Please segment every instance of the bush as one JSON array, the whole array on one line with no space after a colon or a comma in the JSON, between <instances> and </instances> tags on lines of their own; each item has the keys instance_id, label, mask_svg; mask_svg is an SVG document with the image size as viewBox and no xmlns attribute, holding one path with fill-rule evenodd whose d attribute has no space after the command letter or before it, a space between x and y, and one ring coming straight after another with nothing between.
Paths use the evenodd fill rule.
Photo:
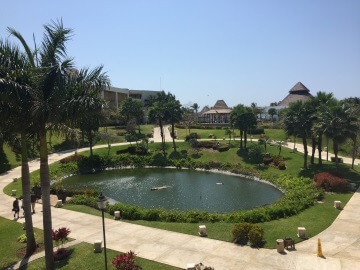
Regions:
<instances>
[{"instance_id":1,"label":"bush","mask_svg":"<svg viewBox=\"0 0 360 270\"><path fill-rule=\"evenodd\" d=\"M229 146L221 146L216 149L220 152L224 152L229 150L230 149Z\"/></svg>"},{"instance_id":2,"label":"bush","mask_svg":"<svg viewBox=\"0 0 360 270\"><path fill-rule=\"evenodd\" d=\"M145 135L140 133L141 134L137 133L131 133L126 135L125 134L125 139L127 142L131 142L138 141L146 137Z\"/></svg>"},{"instance_id":3,"label":"bush","mask_svg":"<svg viewBox=\"0 0 360 270\"><path fill-rule=\"evenodd\" d=\"M196 133L190 133L190 135L187 135L185 139L186 142L190 141L192 139L200 139L200 136Z\"/></svg>"},{"instance_id":4,"label":"bush","mask_svg":"<svg viewBox=\"0 0 360 270\"><path fill-rule=\"evenodd\" d=\"M135 264L135 258L136 254L132 251L116 256L113 260L112 263L115 268L119 270L139 270L143 269L139 266Z\"/></svg>"},{"instance_id":5,"label":"bush","mask_svg":"<svg viewBox=\"0 0 360 270\"><path fill-rule=\"evenodd\" d=\"M266 165L272 164L271 163L273 160L273 158L271 157L268 158L266 157L263 158L263 163Z\"/></svg>"},{"instance_id":6,"label":"bush","mask_svg":"<svg viewBox=\"0 0 360 270\"><path fill-rule=\"evenodd\" d=\"M280 156L274 156L273 158L273 162L274 166L279 166L280 161L281 162L284 162L283 158Z\"/></svg>"},{"instance_id":7,"label":"bush","mask_svg":"<svg viewBox=\"0 0 360 270\"><path fill-rule=\"evenodd\" d=\"M78 168L80 172L89 172L93 171L100 170L104 169L106 167L105 160L104 158L97 155L92 155L94 156L86 157L85 157L78 161Z\"/></svg>"},{"instance_id":8,"label":"bush","mask_svg":"<svg viewBox=\"0 0 360 270\"><path fill-rule=\"evenodd\" d=\"M249 240L248 235L253 225L251 223L243 222L238 224L237 224L233 227L232 231L233 239L234 243L243 244L247 244L248 240Z\"/></svg>"},{"instance_id":9,"label":"bush","mask_svg":"<svg viewBox=\"0 0 360 270\"><path fill-rule=\"evenodd\" d=\"M286 165L284 161L280 161L278 165L278 169L281 170L285 170L286 169Z\"/></svg>"},{"instance_id":10,"label":"bush","mask_svg":"<svg viewBox=\"0 0 360 270\"><path fill-rule=\"evenodd\" d=\"M212 141L200 141L199 143L199 147L202 148L213 148L214 146L214 142Z\"/></svg>"},{"instance_id":11,"label":"bush","mask_svg":"<svg viewBox=\"0 0 360 270\"><path fill-rule=\"evenodd\" d=\"M264 232L263 228L259 225L255 224L253 224L248 234L248 237L252 247L260 247L262 246L264 242L263 238L264 236Z\"/></svg>"},{"instance_id":12,"label":"bush","mask_svg":"<svg viewBox=\"0 0 360 270\"><path fill-rule=\"evenodd\" d=\"M96 197L89 196L84 194L80 195L77 195L73 196L71 200L68 202L77 205L85 205L90 207L97 208L97 204Z\"/></svg>"},{"instance_id":13,"label":"bush","mask_svg":"<svg viewBox=\"0 0 360 270\"><path fill-rule=\"evenodd\" d=\"M250 133L254 135L257 135L264 134L264 128L257 128L250 131L249 129L248 133L250 134Z\"/></svg>"},{"instance_id":14,"label":"bush","mask_svg":"<svg viewBox=\"0 0 360 270\"><path fill-rule=\"evenodd\" d=\"M76 162L82 159L83 158L85 157L82 155L73 155L68 157L67 157L60 160L61 165L62 164L65 164L71 162Z\"/></svg>"},{"instance_id":15,"label":"bush","mask_svg":"<svg viewBox=\"0 0 360 270\"><path fill-rule=\"evenodd\" d=\"M254 163L259 164L263 161L262 153L262 149L259 145L253 144L248 147L248 151L247 156L250 161Z\"/></svg>"},{"instance_id":16,"label":"bush","mask_svg":"<svg viewBox=\"0 0 360 270\"><path fill-rule=\"evenodd\" d=\"M321 187L322 188L326 191L339 192L343 192L348 191L349 187L349 183L344 179L331 173L327 172L321 172L323 173L319 173L314 176L314 180L315 182L317 187Z\"/></svg>"}]
</instances>

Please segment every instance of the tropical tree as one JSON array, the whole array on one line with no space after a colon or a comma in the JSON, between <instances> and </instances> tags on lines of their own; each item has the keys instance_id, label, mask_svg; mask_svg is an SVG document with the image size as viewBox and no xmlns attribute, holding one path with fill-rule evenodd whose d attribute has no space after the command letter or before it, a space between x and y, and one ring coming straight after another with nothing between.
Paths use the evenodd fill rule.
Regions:
<instances>
[{"instance_id":1,"label":"tropical tree","mask_svg":"<svg viewBox=\"0 0 360 270\"><path fill-rule=\"evenodd\" d=\"M315 109L314 114L312 118L313 123L312 130L312 137L316 139L318 148L319 166L322 166L322 148L323 136L328 134L327 129L328 128L327 110L332 106L336 104L336 100L334 98L332 93L326 93L319 91L313 100L313 106ZM313 147L312 160L314 153L314 143ZM328 142L327 144L327 154L328 152ZM328 141L328 135L327 137L327 143Z\"/></svg>"},{"instance_id":2,"label":"tropical tree","mask_svg":"<svg viewBox=\"0 0 360 270\"><path fill-rule=\"evenodd\" d=\"M80 117L87 111L93 110L97 105L94 99L95 95L87 95L91 92L96 92L109 85L108 77L102 71L102 67L96 68L91 73L81 72L78 74L74 72L72 59L67 57L66 43L71 37L72 30L64 27L62 21L58 21L44 26L44 36L40 47L32 51L21 34L12 29L8 29L12 35L19 39L23 46L32 69L32 80L33 84L31 95L33 101L31 109L31 114L33 118L34 127L37 131L39 140L40 150L40 178L42 193L43 223L46 269L54 269L51 214L50 199L50 184L48 160L47 139L47 130L53 126L63 123L69 124L76 123L78 117Z\"/></svg>"},{"instance_id":3,"label":"tropical tree","mask_svg":"<svg viewBox=\"0 0 360 270\"><path fill-rule=\"evenodd\" d=\"M274 115L278 114L277 113L277 110L275 108L271 108L268 110L268 114L271 116L271 120L274 121Z\"/></svg>"},{"instance_id":4,"label":"tropical tree","mask_svg":"<svg viewBox=\"0 0 360 270\"><path fill-rule=\"evenodd\" d=\"M182 118L182 113L183 113L180 102L179 100L176 100L175 96L169 93L168 94L168 100L166 104L166 109L165 118L171 125L171 134L173 142L173 147L175 152L176 152L175 133L175 123L179 123Z\"/></svg>"},{"instance_id":5,"label":"tropical tree","mask_svg":"<svg viewBox=\"0 0 360 270\"><path fill-rule=\"evenodd\" d=\"M344 107L345 110L349 113L353 120L354 121L352 126L353 128L350 135L352 150L352 169L354 169L354 165L355 159L359 152L360 134L360 98L348 98L343 101Z\"/></svg>"},{"instance_id":6,"label":"tropical tree","mask_svg":"<svg viewBox=\"0 0 360 270\"><path fill-rule=\"evenodd\" d=\"M195 112L197 114L200 107L199 106L197 103L194 103L191 107Z\"/></svg>"},{"instance_id":7,"label":"tropical tree","mask_svg":"<svg viewBox=\"0 0 360 270\"><path fill-rule=\"evenodd\" d=\"M257 122L254 114L249 107L246 107L240 104L240 105L235 106L231 112L230 117L230 121L233 126L239 129L240 133L240 149L243 149L243 145L242 140L244 136L244 147L246 150L247 138L247 134L249 130L255 127Z\"/></svg>"},{"instance_id":8,"label":"tropical tree","mask_svg":"<svg viewBox=\"0 0 360 270\"><path fill-rule=\"evenodd\" d=\"M304 153L304 163L303 167L307 170L307 155L308 157L307 140L311 134L312 120L311 122L312 111L311 107L308 102L303 103L301 100L290 104L286 111L284 119L284 127L286 132L288 136L295 136L301 138L303 143Z\"/></svg>"},{"instance_id":9,"label":"tropical tree","mask_svg":"<svg viewBox=\"0 0 360 270\"><path fill-rule=\"evenodd\" d=\"M166 104L168 103L169 99L169 95L163 91L152 97L148 104L150 106L149 111L149 120L153 122L157 122L159 126L162 140L162 148L164 156L166 155L165 148L165 139L163 127L164 123L165 120L166 122Z\"/></svg>"},{"instance_id":10,"label":"tropical tree","mask_svg":"<svg viewBox=\"0 0 360 270\"><path fill-rule=\"evenodd\" d=\"M136 121L135 122L138 126L138 131L140 134L140 125L144 117L144 106L142 102L131 98L127 98L121 103L118 111L120 117L123 121L123 122L127 123L132 120Z\"/></svg>"},{"instance_id":11,"label":"tropical tree","mask_svg":"<svg viewBox=\"0 0 360 270\"><path fill-rule=\"evenodd\" d=\"M27 240L26 254L30 256L36 249L36 244L34 235L31 211L30 194L30 177L28 161L28 135L34 133L31 116L29 113L32 103L31 92L31 69L25 54L16 46L12 45L9 41L4 41L0 40L0 108L1 136L2 141L11 134L14 138L16 134L20 134L21 140L21 174L22 178L23 204L25 216L25 225ZM2 151L2 143L0 146Z\"/></svg>"}]
</instances>

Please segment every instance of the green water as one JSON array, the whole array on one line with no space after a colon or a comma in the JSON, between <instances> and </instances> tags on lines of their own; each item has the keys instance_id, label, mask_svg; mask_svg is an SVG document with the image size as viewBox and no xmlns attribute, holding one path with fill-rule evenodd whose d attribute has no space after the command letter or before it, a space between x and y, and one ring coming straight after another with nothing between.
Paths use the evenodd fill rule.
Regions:
<instances>
[{"instance_id":1,"label":"green water","mask_svg":"<svg viewBox=\"0 0 360 270\"><path fill-rule=\"evenodd\" d=\"M73 176L63 180L63 186L79 189L92 189L102 191L105 196L117 201L134 205L138 205L145 208L158 208L184 210L197 209L212 212L229 212L242 209L249 209L266 204L270 204L282 197L283 193L274 187L270 185L242 177L209 172L201 171L157 168L137 168L135 169L129 169L109 170L94 174L86 174ZM155 191L151 191L152 187L169 186L169 188Z\"/></svg>"}]
</instances>

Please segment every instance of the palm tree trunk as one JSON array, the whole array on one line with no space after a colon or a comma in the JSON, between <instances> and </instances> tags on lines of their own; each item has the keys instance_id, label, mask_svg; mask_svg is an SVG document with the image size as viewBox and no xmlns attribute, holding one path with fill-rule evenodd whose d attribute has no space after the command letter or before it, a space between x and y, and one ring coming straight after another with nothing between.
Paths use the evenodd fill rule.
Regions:
<instances>
[{"instance_id":1,"label":"palm tree trunk","mask_svg":"<svg viewBox=\"0 0 360 270\"><path fill-rule=\"evenodd\" d=\"M238 130L240 131L240 149L243 149L243 144L242 137L243 139L243 134L242 130Z\"/></svg>"},{"instance_id":2,"label":"palm tree trunk","mask_svg":"<svg viewBox=\"0 0 360 270\"><path fill-rule=\"evenodd\" d=\"M301 138L303 139L304 155L304 169L307 169L307 155L308 157L307 142L306 137Z\"/></svg>"},{"instance_id":3,"label":"palm tree trunk","mask_svg":"<svg viewBox=\"0 0 360 270\"><path fill-rule=\"evenodd\" d=\"M356 135L353 139L353 144L352 159L352 169L354 169L354 163L356 156L356 154L357 150L356 152L357 144L357 137Z\"/></svg>"},{"instance_id":4,"label":"palm tree trunk","mask_svg":"<svg viewBox=\"0 0 360 270\"><path fill-rule=\"evenodd\" d=\"M92 148L93 144L92 131L89 131L89 135L88 138L89 136L90 151L90 155L92 158L93 154L93 146Z\"/></svg>"},{"instance_id":5,"label":"palm tree trunk","mask_svg":"<svg viewBox=\"0 0 360 270\"><path fill-rule=\"evenodd\" d=\"M318 153L319 159L318 163L321 168L322 164L322 133L320 133L318 139Z\"/></svg>"},{"instance_id":6,"label":"palm tree trunk","mask_svg":"<svg viewBox=\"0 0 360 270\"><path fill-rule=\"evenodd\" d=\"M21 132L21 152L22 164L21 171L22 181L23 199L23 203L25 218L25 226L27 241L26 255L29 256L36 250L36 244L35 240L33 227L32 216L30 194L31 190L30 185L30 177L28 161L27 148L27 140L25 134Z\"/></svg>"},{"instance_id":7,"label":"palm tree trunk","mask_svg":"<svg viewBox=\"0 0 360 270\"><path fill-rule=\"evenodd\" d=\"M43 222L44 236L45 257L46 267L47 270L51 270L55 269L54 264L53 251L52 228L51 210L50 203L50 185L48 159L47 147L46 142L46 131L44 127L40 132L39 136L40 142L40 175L42 195Z\"/></svg>"},{"instance_id":8,"label":"palm tree trunk","mask_svg":"<svg viewBox=\"0 0 360 270\"><path fill-rule=\"evenodd\" d=\"M176 146L175 139L174 124L175 124L173 120L171 124L172 124L171 130L173 143L173 147L175 152L176 152Z\"/></svg>"},{"instance_id":9,"label":"palm tree trunk","mask_svg":"<svg viewBox=\"0 0 360 270\"><path fill-rule=\"evenodd\" d=\"M160 118L159 119L159 124L160 132L162 140L162 148L164 156L165 156L166 152L165 154L165 142L163 128L162 122Z\"/></svg>"},{"instance_id":10,"label":"palm tree trunk","mask_svg":"<svg viewBox=\"0 0 360 270\"><path fill-rule=\"evenodd\" d=\"M333 141L333 145L335 157L336 169L337 171L338 169L338 144L336 140L334 138Z\"/></svg>"},{"instance_id":11,"label":"palm tree trunk","mask_svg":"<svg viewBox=\"0 0 360 270\"><path fill-rule=\"evenodd\" d=\"M314 162L315 157L314 157L316 149L317 141L316 143L316 138L314 137L312 137L312 153L310 162L313 166Z\"/></svg>"},{"instance_id":12,"label":"palm tree trunk","mask_svg":"<svg viewBox=\"0 0 360 270\"><path fill-rule=\"evenodd\" d=\"M244 130L244 147L246 150L247 138L247 130Z\"/></svg>"},{"instance_id":13,"label":"palm tree trunk","mask_svg":"<svg viewBox=\"0 0 360 270\"><path fill-rule=\"evenodd\" d=\"M330 138L326 137L327 141L327 151L326 160L328 161L329 147L329 139Z\"/></svg>"},{"instance_id":14,"label":"palm tree trunk","mask_svg":"<svg viewBox=\"0 0 360 270\"><path fill-rule=\"evenodd\" d=\"M296 141L296 136L294 136L294 144L293 151L295 154Z\"/></svg>"}]
</instances>

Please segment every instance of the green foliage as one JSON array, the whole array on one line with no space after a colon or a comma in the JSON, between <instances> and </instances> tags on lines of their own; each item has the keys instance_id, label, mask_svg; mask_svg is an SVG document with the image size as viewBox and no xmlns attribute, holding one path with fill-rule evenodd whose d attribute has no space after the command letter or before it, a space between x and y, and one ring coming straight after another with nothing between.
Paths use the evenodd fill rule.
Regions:
<instances>
[{"instance_id":1,"label":"green foliage","mask_svg":"<svg viewBox=\"0 0 360 270\"><path fill-rule=\"evenodd\" d=\"M68 202L77 205L84 205L89 206L94 208L98 208L97 207L96 197L92 196L88 196L84 194L82 195L76 195L72 197L72 199Z\"/></svg>"},{"instance_id":2,"label":"green foliage","mask_svg":"<svg viewBox=\"0 0 360 270\"><path fill-rule=\"evenodd\" d=\"M26 243L27 241L27 237L25 233L23 234L21 234L17 239L18 242L21 243ZM34 235L35 239L37 238L37 234L35 232Z\"/></svg>"},{"instance_id":3,"label":"green foliage","mask_svg":"<svg viewBox=\"0 0 360 270\"><path fill-rule=\"evenodd\" d=\"M249 240L251 244L251 246L256 247L261 247L264 243L264 232L263 228L259 225L255 224L253 224L248 234Z\"/></svg>"},{"instance_id":4,"label":"green foliage","mask_svg":"<svg viewBox=\"0 0 360 270\"><path fill-rule=\"evenodd\" d=\"M200 136L196 133L190 133L190 134L186 136L185 141L188 142L192 139L200 139Z\"/></svg>"},{"instance_id":5,"label":"green foliage","mask_svg":"<svg viewBox=\"0 0 360 270\"><path fill-rule=\"evenodd\" d=\"M231 232L232 234L234 243L243 244L247 244L247 243L249 239L248 235L253 225L253 224L245 222L241 222L241 223L235 225L232 230Z\"/></svg>"},{"instance_id":6,"label":"green foliage","mask_svg":"<svg viewBox=\"0 0 360 270\"><path fill-rule=\"evenodd\" d=\"M247 156L249 160L250 161L256 164L260 164L263 161L262 150L260 146L255 144L252 144L247 148L248 152L247 151Z\"/></svg>"}]
</instances>

